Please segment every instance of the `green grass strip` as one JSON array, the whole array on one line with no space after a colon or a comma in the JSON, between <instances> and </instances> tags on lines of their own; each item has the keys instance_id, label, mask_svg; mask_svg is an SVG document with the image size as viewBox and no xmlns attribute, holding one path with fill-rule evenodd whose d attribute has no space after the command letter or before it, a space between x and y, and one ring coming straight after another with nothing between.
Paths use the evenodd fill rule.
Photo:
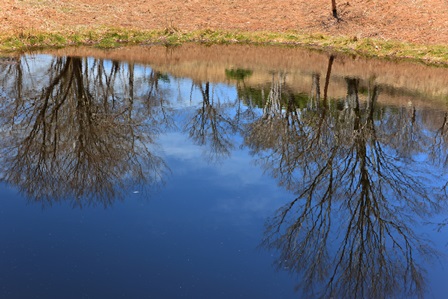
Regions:
<instances>
[{"instance_id":1,"label":"green grass strip","mask_svg":"<svg viewBox=\"0 0 448 299\"><path fill-rule=\"evenodd\" d=\"M112 28L100 28L100 29L72 32L49 32L27 31L0 34L0 52L20 52L45 48L57 48L69 46L92 46L106 49L132 45L162 44L168 46L180 45L189 42L195 42L209 45L214 44L243 44L266 45L295 46L368 57L374 57L393 60L408 60L415 61L430 65L435 65L448 68L448 45L423 45L394 41L366 38L337 37L320 34L306 34L298 32L284 32L280 33L266 32L257 32L221 31L209 29L189 32L184 32L171 27L161 30L131 30Z\"/></svg>"}]
</instances>

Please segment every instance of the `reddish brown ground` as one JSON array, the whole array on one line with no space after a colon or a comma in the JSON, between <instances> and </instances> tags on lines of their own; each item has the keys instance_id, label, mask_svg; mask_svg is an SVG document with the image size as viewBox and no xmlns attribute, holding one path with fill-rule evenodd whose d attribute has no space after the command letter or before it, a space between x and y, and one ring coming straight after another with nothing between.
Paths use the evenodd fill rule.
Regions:
<instances>
[{"instance_id":1,"label":"reddish brown ground","mask_svg":"<svg viewBox=\"0 0 448 299\"><path fill-rule=\"evenodd\" d=\"M76 30L77 28L116 27L143 29L163 29L171 26L181 30L212 29L254 31L275 31L298 30L302 32L318 32L328 34L401 40L422 43L448 44L448 0L336 0L342 21L338 22L331 16L330 0L165 0L2 0L0 6L0 32L19 32L30 29L54 31Z\"/></svg>"}]
</instances>

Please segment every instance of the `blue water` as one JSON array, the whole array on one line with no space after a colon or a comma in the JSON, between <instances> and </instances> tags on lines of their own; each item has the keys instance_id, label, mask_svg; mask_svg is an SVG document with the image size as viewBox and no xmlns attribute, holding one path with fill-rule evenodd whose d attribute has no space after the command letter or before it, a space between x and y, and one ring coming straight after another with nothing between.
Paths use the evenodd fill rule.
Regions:
<instances>
[{"instance_id":1,"label":"blue water","mask_svg":"<svg viewBox=\"0 0 448 299\"><path fill-rule=\"evenodd\" d=\"M347 79L347 109L310 108L301 102L291 110L290 93L279 98L277 107L273 96L275 81L253 90L249 101L232 83L200 83L159 73L158 84L148 99L152 67L120 64L119 79L106 88L94 80L96 59L55 58L43 55L22 58L18 66L27 65L20 94L14 80L7 76L1 83L0 132L1 153L0 188L0 298L318 298L406 298L420 295L426 298L442 298L446 293L448 230L444 186L448 180L443 162L448 151L448 144L444 139L443 110L416 107L413 114L409 108L376 103L372 115L362 100L353 105L355 83ZM106 61L104 79L113 78L113 63ZM55 85L45 105L45 91ZM8 68L0 65L0 74L6 76ZM133 87L126 85L130 78L136 78ZM56 78L64 78L53 85L49 83ZM331 99L335 108L341 99ZM378 97L393 97L385 92Z\"/></svg>"},{"instance_id":2,"label":"blue water","mask_svg":"<svg viewBox=\"0 0 448 299\"><path fill-rule=\"evenodd\" d=\"M294 297L293 282L286 273L279 273L272 268L273 256L258 247L263 231L265 218L279 206L287 193L277 189L273 180L260 174L259 168L251 164L247 152L235 152L235 160L221 165L209 165L201 162L202 154L199 148L174 136L165 140L194 151L186 160L184 154L166 153L166 160L172 169L172 173L163 187L149 192L130 190L123 200L106 209L101 206L89 206L82 209L72 207L65 202L43 208L21 196L13 187L1 186L0 230L2 242L0 260L1 298L238 298L273 298L279 296L286 298Z\"/></svg>"}]
</instances>

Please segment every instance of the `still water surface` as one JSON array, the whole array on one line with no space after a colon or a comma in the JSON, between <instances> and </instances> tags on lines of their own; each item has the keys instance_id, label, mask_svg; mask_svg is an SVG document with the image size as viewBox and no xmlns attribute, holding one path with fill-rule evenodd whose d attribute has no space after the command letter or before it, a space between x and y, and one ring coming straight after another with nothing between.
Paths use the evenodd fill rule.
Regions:
<instances>
[{"instance_id":1,"label":"still water surface","mask_svg":"<svg viewBox=\"0 0 448 299\"><path fill-rule=\"evenodd\" d=\"M250 64L227 59L200 58L210 52L210 48L196 50L198 61L182 52L182 48L153 56L155 48L145 53L154 59L108 59L106 54L91 56L32 54L10 58L0 63L0 298L386 298L443 298L448 292L447 234L448 92L444 70L365 61L356 63L347 58L302 52L294 59L303 61L303 68L289 64L282 66L282 57L260 57L261 62ZM218 55L228 51L214 48ZM265 48L244 50L266 52Z\"/></svg>"}]
</instances>

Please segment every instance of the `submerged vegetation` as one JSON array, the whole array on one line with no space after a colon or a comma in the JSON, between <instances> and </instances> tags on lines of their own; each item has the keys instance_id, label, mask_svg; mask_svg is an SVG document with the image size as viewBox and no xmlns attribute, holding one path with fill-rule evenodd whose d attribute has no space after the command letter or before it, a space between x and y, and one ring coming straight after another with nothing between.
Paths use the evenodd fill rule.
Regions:
<instances>
[{"instance_id":1,"label":"submerged vegetation","mask_svg":"<svg viewBox=\"0 0 448 299\"><path fill-rule=\"evenodd\" d=\"M267 32L244 32L212 30L208 29L189 32L183 32L174 27L167 27L166 29L146 31L138 30L112 29L107 28L87 31L73 32L41 32L30 30L4 34L0 34L0 52L25 51L40 48L47 48L88 45L106 49L135 44L136 45L159 44L174 46L189 42L195 42L205 44L244 44L267 45L298 46L367 57L376 57L397 60L410 60L432 65L448 66L448 46L440 45L420 45L396 41L367 38L345 37L338 37L321 34L306 34L294 31L277 33Z\"/></svg>"}]
</instances>

